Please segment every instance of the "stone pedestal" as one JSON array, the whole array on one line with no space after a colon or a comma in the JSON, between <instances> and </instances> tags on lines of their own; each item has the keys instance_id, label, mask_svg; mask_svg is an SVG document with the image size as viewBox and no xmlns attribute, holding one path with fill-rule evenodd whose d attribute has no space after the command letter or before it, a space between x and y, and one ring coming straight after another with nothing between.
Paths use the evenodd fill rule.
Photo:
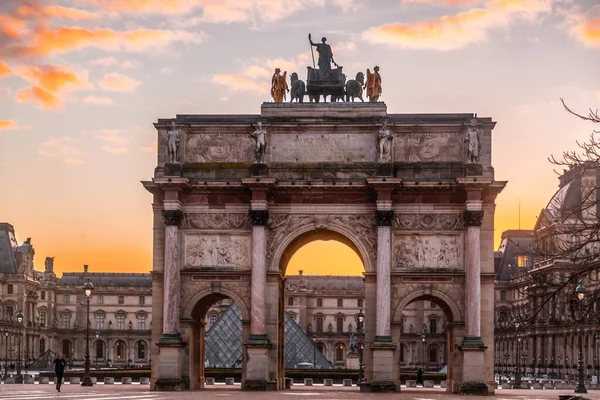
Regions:
<instances>
[{"instance_id":1,"label":"stone pedestal","mask_svg":"<svg viewBox=\"0 0 600 400\"><path fill-rule=\"evenodd\" d=\"M396 346L393 344L390 336L383 337L381 336L377 336L373 345L371 345L371 350L373 354L373 362L372 366L373 376L372 380L368 386L363 389L363 385L361 385L361 391L380 392L399 392L399 384L393 381L393 375L394 353Z\"/></svg>"},{"instance_id":2,"label":"stone pedestal","mask_svg":"<svg viewBox=\"0 0 600 400\"><path fill-rule=\"evenodd\" d=\"M183 349L181 344L167 344L159 343L160 352L159 356L160 358L158 376L159 376L154 385L153 390L160 391L180 391L185 389L185 384L182 378L182 368L180 360L184 358Z\"/></svg>"},{"instance_id":3,"label":"stone pedestal","mask_svg":"<svg viewBox=\"0 0 600 400\"><path fill-rule=\"evenodd\" d=\"M381 164L377 164L376 172L376 176L381 177L389 177L393 176L393 164L391 163L379 163Z\"/></svg>"},{"instance_id":4,"label":"stone pedestal","mask_svg":"<svg viewBox=\"0 0 600 400\"><path fill-rule=\"evenodd\" d=\"M349 353L346 357L346 369L351 369L358 370L360 366L359 367L360 358L358 354L353 353Z\"/></svg>"},{"instance_id":5,"label":"stone pedestal","mask_svg":"<svg viewBox=\"0 0 600 400\"><path fill-rule=\"evenodd\" d=\"M248 356L246 374L246 378L242 383L241 390L252 391L266 391L269 386L267 385L268 377L268 358L270 346L266 335L251 335L250 342L246 345L246 349Z\"/></svg>"},{"instance_id":6,"label":"stone pedestal","mask_svg":"<svg viewBox=\"0 0 600 400\"><path fill-rule=\"evenodd\" d=\"M465 341L461 349L463 356L463 381L458 384L458 393L466 395L489 395L488 388L483 379L483 375L485 367L484 360L484 354L486 347L477 343L469 344L466 337Z\"/></svg>"},{"instance_id":7,"label":"stone pedestal","mask_svg":"<svg viewBox=\"0 0 600 400\"><path fill-rule=\"evenodd\" d=\"M264 177L268 176L268 168L266 164L262 163L254 163L256 164L252 164L250 168L250 172L252 177Z\"/></svg>"}]
</instances>

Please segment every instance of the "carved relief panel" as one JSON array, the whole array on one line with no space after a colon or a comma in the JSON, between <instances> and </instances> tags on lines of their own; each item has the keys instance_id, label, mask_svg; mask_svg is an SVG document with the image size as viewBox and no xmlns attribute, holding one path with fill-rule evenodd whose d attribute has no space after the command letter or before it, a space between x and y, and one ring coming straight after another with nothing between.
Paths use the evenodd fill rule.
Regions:
<instances>
[{"instance_id":1,"label":"carved relief panel","mask_svg":"<svg viewBox=\"0 0 600 400\"><path fill-rule=\"evenodd\" d=\"M184 267L191 268L214 268L229 269L250 268L251 241L249 235L243 234L220 234L185 235L184 241L185 245L185 252Z\"/></svg>"},{"instance_id":2,"label":"carved relief panel","mask_svg":"<svg viewBox=\"0 0 600 400\"><path fill-rule=\"evenodd\" d=\"M252 139L250 135L227 133L191 133L186 135L184 161L190 163L221 163L225 162L234 163L252 163L254 159Z\"/></svg>"},{"instance_id":3,"label":"carved relief panel","mask_svg":"<svg viewBox=\"0 0 600 400\"><path fill-rule=\"evenodd\" d=\"M400 162L463 162L463 137L461 133L440 132L442 133L406 133L398 136L397 140L394 141L394 160Z\"/></svg>"},{"instance_id":4,"label":"carved relief panel","mask_svg":"<svg viewBox=\"0 0 600 400\"><path fill-rule=\"evenodd\" d=\"M464 269L464 251L463 238L462 234L394 234L393 255L393 265L394 269L405 268L450 269Z\"/></svg>"},{"instance_id":5,"label":"carved relief panel","mask_svg":"<svg viewBox=\"0 0 600 400\"><path fill-rule=\"evenodd\" d=\"M354 133L350 134L338 133L325 133L277 134L271 135L271 162L298 162L302 163L321 162L331 162L346 163L349 159L353 162L376 162L376 144L377 130L372 133Z\"/></svg>"}]
</instances>

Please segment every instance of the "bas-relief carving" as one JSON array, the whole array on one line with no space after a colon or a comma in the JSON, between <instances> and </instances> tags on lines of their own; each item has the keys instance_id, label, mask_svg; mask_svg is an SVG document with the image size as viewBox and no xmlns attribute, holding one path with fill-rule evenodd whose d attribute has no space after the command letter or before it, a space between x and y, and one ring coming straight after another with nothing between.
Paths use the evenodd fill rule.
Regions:
<instances>
[{"instance_id":1,"label":"bas-relief carving","mask_svg":"<svg viewBox=\"0 0 600 400\"><path fill-rule=\"evenodd\" d=\"M320 214L311 215L297 214L271 214L268 223L268 229L267 258L272 258L277 247L283 240L288 235L295 230L309 224L314 224L315 228L320 229L325 229L331 224L335 224L347 226L353 232L355 232L367 249L368 253L374 258L376 254L377 236L375 228L375 221L373 215L342 215Z\"/></svg>"},{"instance_id":2,"label":"bas-relief carving","mask_svg":"<svg viewBox=\"0 0 600 400\"><path fill-rule=\"evenodd\" d=\"M394 229L415 230L459 230L463 229L463 213L446 213L438 214L432 213L430 214L395 214Z\"/></svg>"},{"instance_id":3,"label":"bas-relief carving","mask_svg":"<svg viewBox=\"0 0 600 400\"><path fill-rule=\"evenodd\" d=\"M254 161L253 146L254 139L248 135L225 133L227 134L216 134L202 133L198 134L188 133L187 138L185 156L185 161L191 163L219 163L223 162L240 163L251 163Z\"/></svg>"},{"instance_id":4,"label":"bas-relief carving","mask_svg":"<svg viewBox=\"0 0 600 400\"><path fill-rule=\"evenodd\" d=\"M394 258L394 268L421 268L444 269L463 269L463 240L462 235L440 234L396 234L394 238L393 250Z\"/></svg>"},{"instance_id":5,"label":"bas-relief carving","mask_svg":"<svg viewBox=\"0 0 600 400\"><path fill-rule=\"evenodd\" d=\"M251 248L249 235L217 234L211 235L185 235L185 267L207 267L230 268L250 268L250 260Z\"/></svg>"},{"instance_id":6,"label":"bas-relief carving","mask_svg":"<svg viewBox=\"0 0 600 400\"><path fill-rule=\"evenodd\" d=\"M462 149L462 135L459 133L407 133L396 135L394 142L394 161L399 162L463 162Z\"/></svg>"},{"instance_id":7,"label":"bas-relief carving","mask_svg":"<svg viewBox=\"0 0 600 400\"><path fill-rule=\"evenodd\" d=\"M301 163L324 162L365 162L374 162L376 158L376 137L369 133L336 134L326 133L314 133L286 134L275 134L271 136L271 162L297 162Z\"/></svg>"},{"instance_id":8,"label":"bas-relief carving","mask_svg":"<svg viewBox=\"0 0 600 400\"><path fill-rule=\"evenodd\" d=\"M250 229L250 223L248 213L186 213L184 216L183 227L185 228L208 229Z\"/></svg>"}]
</instances>

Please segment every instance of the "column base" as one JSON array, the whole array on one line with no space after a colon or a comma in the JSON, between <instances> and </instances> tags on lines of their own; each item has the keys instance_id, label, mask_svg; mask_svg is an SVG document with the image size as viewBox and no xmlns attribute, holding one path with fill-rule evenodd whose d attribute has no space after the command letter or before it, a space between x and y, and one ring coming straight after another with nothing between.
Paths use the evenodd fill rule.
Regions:
<instances>
[{"instance_id":1,"label":"column base","mask_svg":"<svg viewBox=\"0 0 600 400\"><path fill-rule=\"evenodd\" d=\"M371 382L364 382L360 383L360 392L367 393L395 393L400 391L397 384L392 381L373 381Z\"/></svg>"},{"instance_id":2,"label":"column base","mask_svg":"<svg viewBox=\"0 0 600 400\"><path fill-rule=\"evenodd\" d=\"M484 351L487 347L484 344L481 337L477 336L467 336L463 338L463 343L462 347L473 348L483 348Z\"/></svg>"},{"instance_id":3,"label":"column base","mask_svg":"<svg viewBox=\"0 0 600 400\"><path fill-rule=\"evenodd\" d=\"M157 391L181 391L185 390L185 381L181 378L158 378L154 384L152 390Z\"/></svg>"},{"instance_id":4,"label":"column base","mask_svg":"<svg viewBox=\"0 0 600 400\"><path fill-rule=\"evenodd\" d=\"M273 381L270 381L258 379L248 379L243 381L241 387L241 391L277 391L277 383Z\"/></svg>"},{"instance_id":5,"label":"column base","mask_svg":"<svg viewBox=\"0 0 600 400\"><path fill-rule=\"evenodd\" d=\"M372 367L373 373L372 381L370 382L370 386L365 387L365 390L369 390L372 392L398 392L398 384L393 381L393 371L394 363L393 354L396 348L392 341L391 336L376 336L374 342L370 347L373 354L373 363ZM363 390L361 385L361 391Z\"/></svg>"},{"instance_id":6,"label":"column base","mask_svg":"<svg viewBox=\"0 0 600 400\"><path fill-rule=\"evenodd\" d=\"M261 347L265 346L267 347L271 347L270 342L267 335L265 334L250 334L247 346L256 346Z\"/></svg>"},{"instance_id":7,"label":"column base","mask_svg":"<svg viewBox=\"0 0 600 400\"><path fill-rule=\"evenodd\" d=\"M173 334L163 334L159 340L158 345L161 346L180 346L182 343L182 339L179 333L175 333Z\"/></svg>"},{"instance_id":8,"label":"column base","mask_svg":"<svg viewBox=\"0 0 600 400\"><path fill-rule=\"evenodd\" d=\"M466 395L487 396L490 394L487 386L485 383L477 381L478 382L464 382L458 383L458 388L457 393L461 395Z\"/></svg>"},{"instance_id":9,"label":"column base","mask_svg":"<svg viewBox=\"0 0 600 400\"><path fill-rule=\"evenodd\" d=\"M246 350L248 357L246 367L246 378L242 383L242 390L255 391L265 391L272 387L271 383L268 379L269 365L269 352L271 345L267 336L268 335L259 335L251 334L246 345ZM275 391L277 387L276 383L274 383Z\"/></svg>"}]
</instances>

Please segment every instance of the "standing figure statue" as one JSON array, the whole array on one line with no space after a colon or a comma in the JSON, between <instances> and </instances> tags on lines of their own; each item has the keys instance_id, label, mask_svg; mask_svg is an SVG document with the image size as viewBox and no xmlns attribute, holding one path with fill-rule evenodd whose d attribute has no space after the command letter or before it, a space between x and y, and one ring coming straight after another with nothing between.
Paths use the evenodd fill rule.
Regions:
<instances>
[{"instance_id":1,"label":"standing figure statue","mask_svg":"<svg viewBox=\"0 0 600 400\"><path fill-rule=\"evenodd\" d=\"M175 122L171 120L171 126L167 133L167 141L168 155L169 163L179 163L180 161L179 149L180 139L180 134L179 130L175 126Z\"/></svg>"},{"instance_id":2,"label":"standing figure statue","mask_svg":"<svg viewBox=\"0 0 600 400\"><path fill-rule=\"evenodd\" d=\"M262 121L258 121L257 124L258 125L257 129L253 132L251 134L255 141L255 159L254 164L265 164L266 140L266 131L262 127Z\"/></svg>"},{"instance_id":3,"label":"standing figure statue","mask_svg":"<svg viewBox=\"0 0 600 400\"><path fill-rule=\"evenodd\" d=\"M370 102L378 102L379 98L382 93L382 84L381 77L379 73L379 67L375 65L373 74L367 68L367 81L366 85L367 89L367 94Z\"/></svg>"},{"instance_id":4,"label":"standing figure statue","mask_svg":"<svg viewBox=\"0 0 600 400\"><path fill-rule=\"evenodd\" d=\"M386 123L385 120L382 127L379 131L378 138L379 136L379 163L392 163L392 145L393 137Z\"/></svg>"},{"instance_id":5,"label":"standing figure statue","mask_svg":"<svg viewBox=\"0 0 600 400\"><path fill-rule=\"evenodd\" d=\"M287 74L286 70L282 76L280 73L280 68L276 68L274 73L272 77L271 95L275 102L281 103L285 98L285 94L287 90L289 92L288 86L286 80Z\"/></svg>"},{"instance_id":6,"label":"standing figure statue","mask_svg":"<svg viewBox=\"0 0 600 400\"><path fill-rule=\"evenodd\" d=\"M324 36L321 40L321 43L313 43L311 37L310 32L308 36L311 47L314 46L319 54L318 58L319 74L319 80L329 80L331 73L331 64L332 62L336 67L340 66L334 61L331 47L326 43L327 40Z\"/></svg>"},{"instance_id":7,"label":"standing figure statue","mask_svg":"<svg viewBox=\"0 0 600 400\"><path fill-rule=\"evenodd\" d=\"M350 334L349 343L349 347L351 354L357 354L357 343L356 336L353 332L351 333Z\"/></svg>"},{"instance_id":8,"label":"standing figure statue","mask_svg":"<svg viewBox=\"0 0 600 400\"><path fill-rule=\"evenodd\" d=\"M479 162L481 147L480 136L480 132L477 126L477 115L476 113L470 122L470 126L467 127L467 131L465 139L465 143L467 143L467 157L469 163L477 163Z\"/></svg>"}]
</instances>

